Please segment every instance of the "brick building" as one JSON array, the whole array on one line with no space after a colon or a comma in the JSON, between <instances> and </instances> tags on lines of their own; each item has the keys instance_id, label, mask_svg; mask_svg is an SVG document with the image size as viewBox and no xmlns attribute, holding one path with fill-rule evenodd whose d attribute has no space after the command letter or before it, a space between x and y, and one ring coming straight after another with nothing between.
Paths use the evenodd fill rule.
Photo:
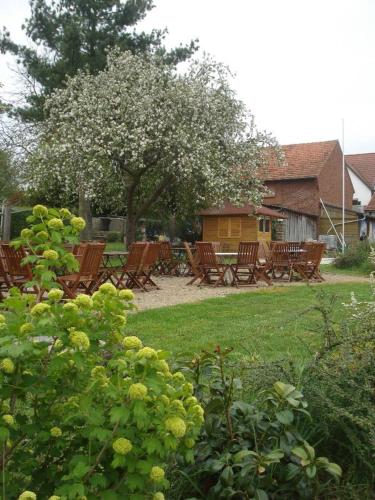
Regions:
<instances>
[{"instance_id":1,"label":"brick building","mask_svg":"<svg viewBox=\"0 0 375 500\"><path fill-rule=\"evenodd\" d=\"M274 209L281 210L287 217L278 232L278 239L295 240L316 239L321 235L341 233L342 205L342 151L338 140L281 146L286 160L281 164L273 160L264 174L265 182L271 193L262 203ZM354 189L347 168L345 174L345 239L347 243L359 240L359 231L358 214L352 207Z\"/></svg>"}]
</instances>

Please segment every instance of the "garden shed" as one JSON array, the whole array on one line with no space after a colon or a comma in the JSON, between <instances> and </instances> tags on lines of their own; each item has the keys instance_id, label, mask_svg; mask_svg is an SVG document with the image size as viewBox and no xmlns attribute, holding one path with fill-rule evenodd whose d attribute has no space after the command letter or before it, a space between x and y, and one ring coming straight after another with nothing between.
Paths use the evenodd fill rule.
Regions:
<instances>
[{"instance_id":1,"label":"garden shed","mask_svg":"<svg viewBox=\"0 0 375 500\"><path fill-rule=\"evenodd\" d=\"M199 214L202 218L203 233L202 237L203 241L216 242L220 242L223 251L238 251L238 246L240 241L271 241L271 223L272 219L285 219L286 217L277 211L263 206L255 209L253 205L248 204L240 207L237 207L229 203L225 203L223 207L209 208L201 211Z\"/></svg>"}]
</instances>

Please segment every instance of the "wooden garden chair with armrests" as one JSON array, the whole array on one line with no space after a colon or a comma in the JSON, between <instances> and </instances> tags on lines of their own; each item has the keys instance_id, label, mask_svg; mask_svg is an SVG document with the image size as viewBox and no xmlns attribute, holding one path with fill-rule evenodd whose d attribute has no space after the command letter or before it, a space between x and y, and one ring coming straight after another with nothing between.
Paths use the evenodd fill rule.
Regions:
<instances>
[{"instance_id":1,"label":"wooden garden chair with armrests","mask_svg":"<svg viewBox=\"0 0 375 500\"><path fill-rule=\"evenodd\" d=\"M225 286L225 274L230 268L229 264L220 263L217 258L213 244L209 242L196 242L196 248L199 260L199 267L202 273L202 276L198 286L205 284L211 284L215 287L221 284ZM212 278L216 278L213 282Z\"/></svg>"},{"instance_id":2,"label":"wooden garden chair with armrests","mask_svg":"<svg viewBox=\"0 0 375 500\"><path fill-rule=\"evenodd\" d=\"M80 262L79 270L77 272L58 277L57 280L62 287L65 294L68 298L75 298L78 292L89 294L93 293L105 279L104 271L100 268L105 245L104 243L97 242L95 243L89 243L85 244Z\"/></svg>"},{"instance_id":3,"label":"wooden garden chair with armrests","mask_svg":"<svg viewBox=\"0 0 375 500\"><path fill-rule=\"evenodd\" d=\"M159 290L159 286L156 284L152 278L152 274L157 267L158 261L160 255L161 243L148 243L144 256L142 268L140 270L140 275L139 279L143 286L145 291L148 291L147 287L153 288Z\"/></svg>"},{"instance_id":4,"label":"wooden garden chair with armrests","mask_svg":"<svg viewBox=\"0 0 375 500\"><path fill-rule=\"evenodd\" d=\"M231 269L233 274L233 285L237 287L240 285L250 286L248 285L256 285L258 280L264 280L268 285L272 285L272 282L265 272L265 266L259 263L258 257L259 253L259 242L240 242L238 252L236 263L231 265Z\"/></svg>"},{"instance_id":5,"label":"wooden garden chair with armrests","mask_svg":"<svg viewBox=\"0 0 375 500\"><path fill-rule=\"evenodd\" d=\"M10 283L8 275L6 266L5 257L0 244L0 302L4 297L4 293L8 292L9 288L11 288L11 283Z\"/></svg>"},{"instance_id":6,"label":"wooden garden chair with armrests","mask_svg":"<svg viewBox=\"0 0 375 500\"><path fill-rule=\"evenodd\" d=\"M175 258L173 254L172 247L170 241L164 241L160 243L160 253L158 262L156 270L158 274L163 275L178 275L178 270L179 262Z\"/></svg>"},{"instance_id":7,"label":"wooden garden chair with armrests","mask_svg":"<svg viewBox=\"0 0 375 500\"><path fill-rule=\"evenodd\" d=\"M6 270L7 275L10 286L19 288L21 291L26 292L26 285L33 279L32 270L30 264L22 264L23 259L25 259L27 255L23 247L17 249L8 243L1 243L1 248L3 256L3 266ZM33 291L38 294L38 288L33 285Z\"/></svg>"},{"instance_id":8,"label":"wooden garden chair with armrests","mask_svg":"<svg viewBox=\"0 0 375 500\"><path fill-rule=\"evenodd\" d=\"M184 242L184 246L186 253L187 261L190 268L190 270L193 275L193 278L185 285L190 285L192 284L199 279L203 278L203 274L199 267L199 262L198 255L197 251L194 256L188 242Z\"/></svg>"},{"instance_id":9,"label":"wooden garden chair with armrests","mask_svg":"<svg viewBox=\"0 0 375 500\"><path fill-rule=\"evenodd\" d=\"M305 281L315 280L320 282L324 280L320 272L320 264L324 253L325 247L325 243L309 242L305 242L303 245L305 252L302 257L300 262L294 264L294 268L301 276Z\"/></svg>"},{"instance_id":10,"label":"wooden garden chair with armrests","mask_svg":"<svg viewBox=\"0 0 375 500\"><path fill-rule=\"evenodd\" d=\"M131 289L138 288L145 292L145 288L140 280L141 276L144 258L148 246L148 242L133 242L129 248L129 253L126 262L120 272L121 273L118 277L117 272L111 273L110 279L117 288L127 288Z\"/></svg>"},{"instance_id":11,"label":"wooden garden chair with armrests","mask_svg":"<svg viewBox=\"0 0 375 500\"><path fill-rule=\"evenodd\" d=\"M288 242L274 242L270 248L270 252L265 265L265 270L267 274L272 276L273 279L282 279L284 275L288 275L288 280L291 281L292 270L289 251L289 246Z\"/></svg>"}]
</instances>

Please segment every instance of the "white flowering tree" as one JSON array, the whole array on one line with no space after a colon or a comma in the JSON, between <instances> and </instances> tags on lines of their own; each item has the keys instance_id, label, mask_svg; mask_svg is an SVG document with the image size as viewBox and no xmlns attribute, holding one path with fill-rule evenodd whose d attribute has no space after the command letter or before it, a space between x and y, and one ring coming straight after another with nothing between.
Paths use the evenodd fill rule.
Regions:
<instances>
[{"instance_id":1,"label":"white flowering tree","mask_svg":"<svg viewBox=\"0 0 375 500\"><path fill-rule=\"evenodd\" d=\"M241 101L237 99L229 84L229 72L222 66L206 58L203 62L192 62L184 74L175 70L156 57L143 58L127 52L121 53L115 51L108 56L108 68L95 76L81 73L68 81L66 88L56 91L47 101L49 119L45 122L40 145L30 164L30 180L33 187L58 185L67 194L83 192L85 197L104 207L112 206L127 215L127 244L134 240L137 221L159 208L179 214L192 213L199 208L229 200L237 204L250 201L259 203L263 189L258 171L265 165L267 148L276 142L266 133L259 132L255 127L253 117Z\"/></svg>"}]
</instances>

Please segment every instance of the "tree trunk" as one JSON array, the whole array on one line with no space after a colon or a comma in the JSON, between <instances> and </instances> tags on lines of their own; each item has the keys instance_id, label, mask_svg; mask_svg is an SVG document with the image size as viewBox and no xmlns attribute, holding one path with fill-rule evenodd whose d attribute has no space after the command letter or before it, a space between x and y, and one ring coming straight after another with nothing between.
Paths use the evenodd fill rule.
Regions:
<instances>
[{"instance_id":1,"label":"tree trunk","mask_svg":"<svg viewBox=\"0 0 375 500\"><path fill-rule=\"evenodd\" d=\"M92 240L93 233L92 222L92 217L90 203L81 191L79 194L79 216L85 220L86 224L85 229L81 232L80 236L80 240Z\"/></svg>"},{"instance_id":2,"label":"tree trunk","mask_svg":"<svg viewBox=\"0 0 375 500\"><path fill-rule=\"evenodd\" d=\"M2 233L1 237L4 241L8 241L10 240L11 232L11 205L6 200L3 204L2 228Z\"/></svg>"},{"instance_id":3,"label":"tree trunk","mask_svg":"<svg viewBox=\"0 0 375 500\"><path fill-rule=\"evenodd\" d=\"M130 244L134 242L136 238L136 226L137 220L136 222L136 217L133 215L128 214L126 218L126 219L125 242L128 249Z\"/></svg>"}]
</instances>

